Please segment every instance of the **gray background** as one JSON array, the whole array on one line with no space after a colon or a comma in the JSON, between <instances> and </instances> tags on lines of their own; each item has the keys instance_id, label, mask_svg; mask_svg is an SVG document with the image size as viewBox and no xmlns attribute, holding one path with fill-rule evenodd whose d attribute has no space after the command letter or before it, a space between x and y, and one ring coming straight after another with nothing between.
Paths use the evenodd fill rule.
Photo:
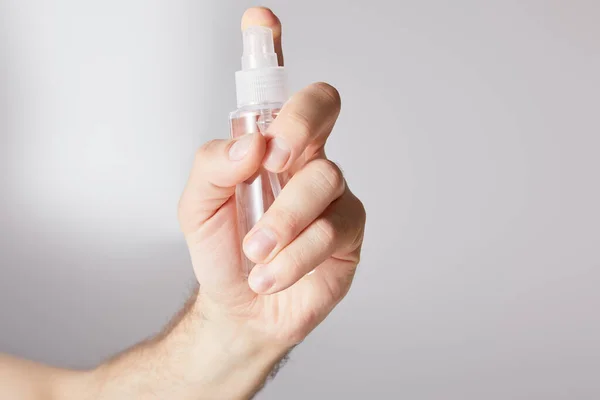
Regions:
<instances>
[{"instance_id":1,"label":"gray background","mask_svg":"<svg viewBox=\"0 0 600 400\"><path fill-rule=\"evenodd\" d=\"M313 81L325 80L340 88L344 108L327 153L342 165L353 189L364 199L369 217L363 262L351 294L296 352L288 365L261 395L261 399L395 398L418 399L591 399L600 397L600 192L599 183L600 3L592 1L280 1L268 2L284 21L286 58L294 91ZM114 0L0 0L0 203L0 351L62 366L87 367L159 330L187 297L194 278L176 220L176 205L196 147L209 138L227 136L227 114L234 106L234 71L238 68L240 52L239 17L251 2Z\"/></svg>"}]
</instances>

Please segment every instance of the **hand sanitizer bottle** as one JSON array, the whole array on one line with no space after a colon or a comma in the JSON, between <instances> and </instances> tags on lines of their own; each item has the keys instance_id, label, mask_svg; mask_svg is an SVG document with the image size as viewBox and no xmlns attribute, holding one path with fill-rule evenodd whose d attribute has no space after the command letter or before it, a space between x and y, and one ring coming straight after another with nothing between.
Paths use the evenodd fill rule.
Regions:
<instances>
[{"instance_id":1,"label":"hand sanitizer bottle","mask_svg":"<svg viewBox=\"0 0 600 400\"><path fill-rule=\"evenodd\" d=\"M230 114L230 128L232 138L237 138L249 133L258 133L265 134L267 127L277 117L278 113L288 96L285 71L283 67L278 66L277 56L274 50L273 34L270 28L254 26L246 29L243 33L243 45L242 70L236 72L237 109ZM271 205L281 190L281 176L267 171L261 168L255 175L236 188L237 221L240 240L240 245L245 236ZM250 272L254 264L242 254L242 261L246 275Z\"/></svg>"}]
</instances>

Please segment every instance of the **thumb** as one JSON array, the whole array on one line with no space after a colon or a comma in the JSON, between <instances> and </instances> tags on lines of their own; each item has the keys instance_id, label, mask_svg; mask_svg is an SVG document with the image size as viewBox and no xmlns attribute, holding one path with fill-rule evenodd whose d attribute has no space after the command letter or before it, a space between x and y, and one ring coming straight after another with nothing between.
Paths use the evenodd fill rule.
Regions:
<instances>
[{"instance_id":1,"label":"thumb","mask_svg":"<svg viewBox=\"0 0 600 400\"><path fill-rule=\"evenodd\" d=\"M178 216L182 231L186 235L196 231L220 209L234 194L236 185L250 178L259 168L265 153L266 146L264 137L259 133L245 135L233 140L214 140L206 143L197 151L191 172L185 189L180 201Z\"/></svg>"}]
</instances>

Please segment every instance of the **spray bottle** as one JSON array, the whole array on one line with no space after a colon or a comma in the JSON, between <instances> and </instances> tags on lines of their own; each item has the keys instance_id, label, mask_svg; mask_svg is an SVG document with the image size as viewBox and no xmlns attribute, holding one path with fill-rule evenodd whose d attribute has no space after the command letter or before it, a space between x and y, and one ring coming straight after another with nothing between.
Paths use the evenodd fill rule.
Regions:
<instances>
[{"instance_id":1,"label":"spray bottle","mask_svg":"<svg viewBox=\"0 0 600 400\"><path fill-rule=\"evenodd\" d=\"M250 133L259 133L264 134L270 124L277 116L283 104L288 98L285 69L278 66L277 55L274 50L273 34L271 29L265 27L255 26L246 29L243 33L243 43L242 70L235 73L236 83L237 105L238 109L229 114L231 138L237 138ZM281 190L281 176L261 168L254 176L236 187L237 222L240 240L243 240L246 235L271 205ZM245 274L249 274L254 264L242 254L242 261Z\"/></svg>"}]
</instances>

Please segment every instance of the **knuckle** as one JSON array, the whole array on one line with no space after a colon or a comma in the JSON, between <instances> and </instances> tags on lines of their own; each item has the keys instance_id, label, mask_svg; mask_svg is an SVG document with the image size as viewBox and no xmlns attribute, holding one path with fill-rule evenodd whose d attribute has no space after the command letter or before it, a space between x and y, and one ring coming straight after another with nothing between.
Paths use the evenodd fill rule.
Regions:
<instances>
[{"instance_id":1,"label":"knuckle","mask_svg":"<svg viewBox=\"0 0 600 400\"><path fill-rule=\"evenodd\" d=\"M293 279L297 278L301 276L304 263L304 258L302 252L288 251L285 257L285 262L288 272Z\"/></svg>"},{"instance_id":2,"label":"knuckle","mask_svg":"<svg viewBox=\"0 0 600 400\"><path fill-rule=\"evenodd\" d=\"M336 88L329 84L324 82L317 82L311 85L311 86L318 96L323 99L337 110L341 110L341 97L339 92Z\"/></svg>"},{"instance_id":3,"label":"knuckle","mask_svg":"<svg viewBox=\"0 0 600 400\"><path fill-rule=\"evenodd\" d=\"M322 179L329 189L333 191L337 194L341 194L345 188L345 182L342 171L337 164L329 160L323 159L313 160L314 166Z\"/></svg>"},{"instance_id":4,"label":"knuckle","mask_svg":"<svg viewBox=\"0 0 600 400\"><path fill-rule=\"evenodd\" d=\"M335 243L338 236L338 232L336 227L333 221L329 219L320 219L315 222L316 234L318 240L324 243Z\"/></svg>"},{"instance_id":5,"label":"knuckle","mask_svg":"<svg viewBox=\"0 0 600 400\"><path fill-rule=\"evenodd\" d=\"M287 113L286 118L289 122L295 135L297 135L307 140L310 138L311 124L309 118L304 114L296 110L292 110Z\"/></svg>"},{"instance_id":6,"label":"knuckle","mask_svg":"<svg viewBox=\"0 0 600 400\"><path fill-rule=\"evenodd\" d=\"M287 238L294 235L298 230L299 225L300 227L299 216L289 210L276 209L269 210L272 228L283 238Z\"/></svg>"},{"instance_id":7,"label":"knuckle","mask_svg":"<svg viewBox=\"0 0 600 400\"><path fill-rule=\"evenodd\" d=\"M214 152L219 146L222 141L218 139L214 139L207 142L206 142L200 147L196 150L195 157L196 161L198 161L204 158L208 155Z\"/></svg>"}]
</instances>

